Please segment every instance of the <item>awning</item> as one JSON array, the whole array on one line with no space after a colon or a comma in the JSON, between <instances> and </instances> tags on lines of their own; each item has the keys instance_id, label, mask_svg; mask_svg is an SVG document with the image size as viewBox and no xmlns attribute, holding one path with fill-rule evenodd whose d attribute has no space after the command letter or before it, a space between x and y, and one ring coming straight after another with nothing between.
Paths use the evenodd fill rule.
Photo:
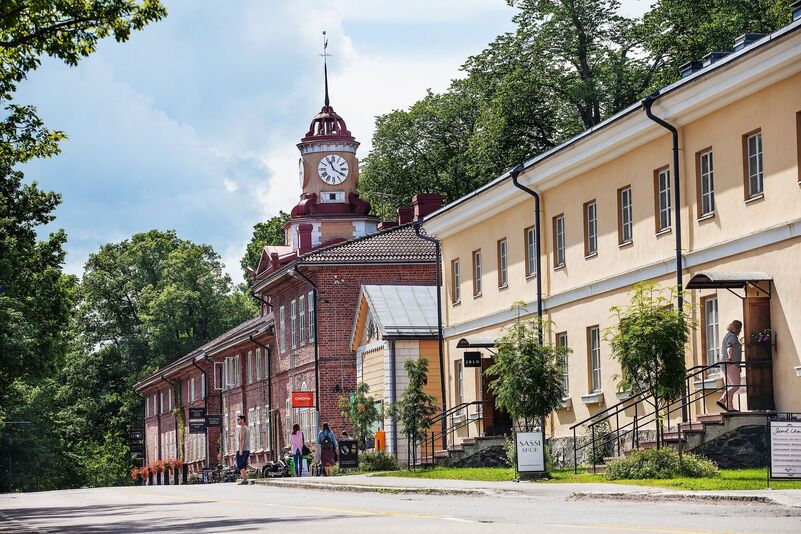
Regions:
<instances>
[{"instance_id":1,"label":"awning","mask_svg":"<svg viewBox=\"0 0 801 534\"><path fill-rule=\"evenodd\" d=\"M457 348L461 349L472 348L485 348L490 349L495 348L497 342L494 338L478 337L461 338L457 344Z\"/></svg>"},{"instance_id":2,"label":"awning","mask_svg":"<svg viewBox=\"0 0 801 534\"><path fill-rule=\"evenodd\" d=\"M694 274L686 286L686 289L715 289L719 288L728 289L744 288L750 284L754 284L759 282L772 281L772 277L763 272L719 272L705 271Z\"/></svg>"}]
</instances>

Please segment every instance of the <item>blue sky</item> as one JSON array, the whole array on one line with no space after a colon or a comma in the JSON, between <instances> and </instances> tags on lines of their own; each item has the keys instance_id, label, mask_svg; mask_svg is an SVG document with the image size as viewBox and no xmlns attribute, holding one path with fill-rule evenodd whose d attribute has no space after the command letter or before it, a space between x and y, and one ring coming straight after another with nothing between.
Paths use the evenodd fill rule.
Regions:
<instances>
[{"instance_id":1,"label":"blue sky","mask_svg":"<svg viewBox=\"0 0 801 534\"><path fill-rule=\"evenodd\" d=\"M49 59L20 86L16 101L37 106L47 125L69 135L59 156L26 165L26 177L64 195L53 227L65 228L68 234L66 270L79 275L87 256L106 242L123 240L134 233L151 229L175 229L182 238L215 246L235 281L241 281L239 263L254 224L294 205L299 194L296 175L298 153L296 145L322 104L321 30L328 31L331 102L361 143L360 156L368 154L375 116L414 103L427 89L444 90L466 57L478 52L498 34L512 29L513 10L502 0L227 0L166 0L169 17L137 33L126 43L102 42L97 53L73 68ZM637 15L648 6L640 0L628 0L623 9Z\"/></svg>"}]
</instances>

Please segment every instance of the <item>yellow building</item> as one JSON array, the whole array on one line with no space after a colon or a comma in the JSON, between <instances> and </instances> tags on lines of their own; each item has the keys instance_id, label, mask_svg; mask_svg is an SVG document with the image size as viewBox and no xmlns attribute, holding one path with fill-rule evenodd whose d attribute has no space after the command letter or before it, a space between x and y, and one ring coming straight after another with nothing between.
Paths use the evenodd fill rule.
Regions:
<instances>
[{"instance_id":1,"label":"yellow building","mask_svg":"<svg viewBox=\"0 0 801 534\"><path fill-rule=\"evenodd\" d=\"M681 225L680 240L683 285L698 288L686 292L685 299L698 323L685 354L688 369L720 360L720 342L730 320L743 320L745 361L772 355L772 373L745 372L759 390L761 398L737 395L742 409L770 409L773 401L778 411L801 411L801 174L801 19L795 22L770 36L745 35L729 55L710 54L702 64L690 64L679 81L655 93L651 113L677 128L680 202L676 211L672 134L647 116L643 105L635 104L575 138L523 164L518 181L540 195L540 252L544 318L555 325L547 341L567 344L571 350L564 380L567 393L562 408L551 417L547 428L552 436L572 436L571 426L619 402L628 394L618 391L619 364L611 358L603 331L614 324L609 308L628 303L633 284L647 279L665 287L675 287L677 218ZM443 305L448 407L487 397L482 367L465 368L463 346L486 347L514 320L513 302L525 300L532 315L536 310L535 214L533 198L514 185L509 172L482 188L438 210L424 222L425 231L442 241ZM724 379L716 369L707 369L691 379L691 389L720 387ZM749 335L768 327L773 330L772 348L756 347ZM695 413L717 410L712 397L694 404ZM470 432L493 433L478 420ZM484 358L491 358L491 351L480 347Z\"/></svg>"}]
</instances>

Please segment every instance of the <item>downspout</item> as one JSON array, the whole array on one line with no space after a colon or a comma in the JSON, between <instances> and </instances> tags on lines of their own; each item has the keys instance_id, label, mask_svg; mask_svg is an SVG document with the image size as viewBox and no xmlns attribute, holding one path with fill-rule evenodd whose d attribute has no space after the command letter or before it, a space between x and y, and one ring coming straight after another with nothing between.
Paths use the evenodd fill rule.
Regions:
<instances>
[{"instance_id":1,"label":"downspout","mask_svg":"<svg viewBox=\"0 0 801 534\"><path fill-rule=\"evenodd\" d=\"M178 418L174 416L174 423L176 435L175 444L175 450L176 458L183 458L183 455L179 455L178 447L179 439L178 440L179 433L178 422ZM160 377L162 381L166 382L170 385L175 389L177 384L166 379L162 373Z\"/></svg>"},{"instance_id":2,"label":"downspout","mask_svg":"<svg viewBox=\"0 0 801 534\"><path fill-rule=\"evenodd\" d=\"M308 284L312 287L313 291L314 309L314 324L315 336L314 340L315 350L315 402L318 419L319 421L320 413L319 369L319 342L318 319L319 315L318 298L318 290L316 284L313 282L305 275L296 269L290 269L288 272L289 275L294 277L296 275L303 279Z\"/></svg>"},{"instance_id":3,"label":"downspout","mask_svg":"<svg viewBox=\"0 0 801 534\"><path fill-rule=\"evenodd\" d=\"M413 225L415 232L418 237L435 245L436 263L437 308L437 314L438 328L437 332L440 373L441 399L441 425L443 445L443 449L447 450L447 423L445 414L447 410L446 401L445 372L443 349L442 304L441 306L441 256L440 241L427 235L421 234L421 226L424 221L424 217L420 217Z\"/></svg>"},{"instance_id":4,"label":"downspout","mask_svg":"<svg viewBox=\"0 0 801 534\"><path fill-rule=\"evenodd\" d=\"M535 263L536 293L538 324L537 328L538 342L539 346L543 344L543 327L542 323L543 315L541 263L541 239L540 216L541 212L540 207L540 197L537 192L521 184L518 180L518 176L524 169L524 165L520 164L510 171L510 173L514 185L530 195L534 198L535 240Z\"/></svg>"},{"instance_id":5,"label":"downspout","mask_svg":"<svg viewBox=\"0 0 801 534\"><path fill-rule=\"evenodd\" d=\"M204 411L208 416L208 399L209 387L206 371L196 364L194 357L191 361L194 366L201 372L203 376L204 392L205 392L204 399ZM209 453L208 434L206 434L206 458L205 467L210 467L209 457Z\"/></svg>"},{"instance_id":6,"label":"downspout","mask_svg":"<svg viewBox=\"0 0 801 534\"><path fill-rule=\"evenodd\" d=\"M395 341L394 339L389 339L389 355L391 371L390 378L390 405L393 406L396 404L396 364ZM397 438L397 417L392 417L392 445L395 458L398 459Z\"/></svg>"},{"instance_id":7,"label":"downspout","mask_svg":"<svg viewBox=\"0 0 801 534\"><path fill-rule=\"evenodd\" d=\"M649 119L671 132L672 138L673 160L674 203L675 239L676 282L677 294L677 310L683 313L683 285L682 280L683 260L681 251L682 235L680 212L680 203L681 199L680 190L679 146L678 129L664 120L654 115L651 108L659 93L655 92L645 98L642 102L643 108ZM687 392L683 391L684 400L682 404L682 421L687 423L688 417L686 399ZM684 354L682 349L682 359Z\"/></svg>"},{"instance_id":8,"label":"downspout","mask_svg":"<svg viewBox=\"0 0 801 534\"><path fill-rule=\"evenodd\" d=\"M273 443L272 420L272 387L270 370L271 372L271 349L267 346L255 340L252 335L249 337L251 342L262 347L266 351L267 359L267 367L264 372L267 376L268 392L268 414L269 426L268 431L269 437L270 459L273 459L274 450Z\"/></svg>"}]
</instances>

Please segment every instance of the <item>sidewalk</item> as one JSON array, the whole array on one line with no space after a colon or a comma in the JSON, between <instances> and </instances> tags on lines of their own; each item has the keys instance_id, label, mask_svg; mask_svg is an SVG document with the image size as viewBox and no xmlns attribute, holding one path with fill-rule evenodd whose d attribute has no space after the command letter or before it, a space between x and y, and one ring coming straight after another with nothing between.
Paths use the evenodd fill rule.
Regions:
<instances>
[{"instance_id":1,"label":"sidewalk","mask_svg":"<svg viewBox=\"0 0 801 534\"><path fill-rule=\"evenodd\" d=\"M346 475L348 476L258 479L256 483L274 486L331 491L375 492L382 493L412 493L434 495L495 496L505 495L510 496L570 499L602 499L650 501L657 500L674 500L708 502L712 501L768 504L794 507L801 509L801 490L690 491L628 485L596 483L543 483L526 481L518 482L492 482L394 477L378 477L367 475Z\"/></svg>"}]
</instances>

